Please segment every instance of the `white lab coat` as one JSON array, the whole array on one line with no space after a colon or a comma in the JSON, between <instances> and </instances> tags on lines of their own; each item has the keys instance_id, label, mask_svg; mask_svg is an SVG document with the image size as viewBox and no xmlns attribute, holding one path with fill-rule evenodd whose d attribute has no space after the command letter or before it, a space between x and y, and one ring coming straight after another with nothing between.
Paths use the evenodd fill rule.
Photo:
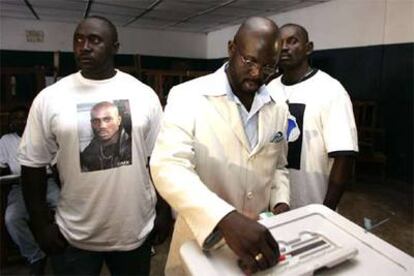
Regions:
<instances>
[{"instance_id":1,"label":"white lab coat","mask_svg":"<svg viewBox=\"0 0 414 276\"><path fill-rule=\"evenodd\" d=\"M151 159L151 171L155 186L161 195L178 213L165 274L181 274L178 250L184 241L195 239L201 247L206 238L224 216L235 209L241 213L251 217L270 209L280 202L289 203L289 184L286 166L287 143L285 134L287 126L288 108L284 102L277 103L272 100L259 111L258 126L258 143L251 151L236 104L227 98L226 91L229 86L224 66L214 73L176 86L170 92L161 129ZM272 138L282 134L283 138L273 142ZM263 86L259 89L267 89Z\"/></svg>"}]
</instances>

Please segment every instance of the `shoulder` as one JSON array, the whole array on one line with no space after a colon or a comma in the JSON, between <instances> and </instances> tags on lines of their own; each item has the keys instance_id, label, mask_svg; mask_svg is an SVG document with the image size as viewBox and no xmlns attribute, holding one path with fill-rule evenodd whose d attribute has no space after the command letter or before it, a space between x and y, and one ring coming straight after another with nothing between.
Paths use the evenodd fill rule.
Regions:
<instances>
[{"instance_id":1,"label":"shoulder","mask_svg":"<svg viewBox=\"0 0 414 276\"><path fill-rule=\"evenodd\" d=\"M283 76L280 76L276 78L269 82L266 86L268 89L268 90L272 90L273 89L278 88L282 85L281 82L281 77Z\"/></svg>"},{"instance_id":2,"label":"shoulder","mask_svg":"<svg viewBox=\"0 0 414 276\"><path fill-rule=\"evenodd\" d=\"M139 80L133 76L129 74L119 70L117 70L117 74L116 75L115 80L118 81L122 82L127 85L131 85L144 89L151 89L149 86L143 83Z\"/></svg>"},{"instance_id":3,"label":"shoulder","mask_svg":"<svg viewBox=\"0 0 414 276\"><path fill-rule=\"evenodd\" d=\"M168 97L168 104L178 101L182 101L186 102L193 101L198 98L199 98L207 93L207 91L211 91L216 84L216 80L213 73L208 75L204 76L193 79L175 86L170 90Z\"/></svg>"},{"instance_id":4,"label":"shoulder","mask_svg":"<svg viewBox=\"0 0 414 276\"><path fill-rule=\"evenodd\" d=\"M77 72L64 77L52 84L43 89L43 91L58 91L62 88L67 87L69 88L77 84L77 79L78 79L80 74L81 73Z\"/></svg>"},{"instance_id":5,"label":"shoulder","mask_svg":"<svg viewBox=\"0 0 414 276\"><path fill-rule=\"evenodd\" d=\"M272 98L276 101L280 100L282 96L285 97L285 95L283 95L283 90L281 80L281 76L279 76L279 77L273 80L266 85L266 88Z\"/></svg>"},{"instance_id":6,"label":"shoulder","mask_svg":"<svg viewBox=\"0 0 414 276\"><path fill-rule=\"evenodd\" d=\"M81 73L75 73L65 77L61 79L55 83L45 88L37 94L32 103L30 110L29 118L34 115L46 114L50 115L52 110L57 111L62 110L62 106L67 105L68 101L68 97L77 90L77 86L79 86L79 77L76 75Z\"/></svg>"},{"instance_id":7,"label":"shoulder","mask_svg":"<svg viewBox=\"0 0 414 276\"><path fill-rule=\"evenodd\" d=\"M318 70L317 74L315 74L315 81L318 81L319 85L330 88L331 89L337 89L340 91L344 90L345 92L345 89L341 83L336 79L327 73L321 70Z\"/></svg>"},{"instance_id":8,"label":"shoulder","mask_svg":"<svg viewBox=\"0 0 414 276\"><path fill-rule=\"evenodd\" d=\"M77 82L77 74L80 74L78 73L74 73L64 77L56 82L46 87L41 91L38 93L37 98L47 98L45 99L59 97L58 95L62 95L61 94L66 92L67 91L71 91L76 84Z\"/></svg>"},{"instance_id":9,"label":"shoulder","mask_svg":"<svg viewBox=\"0 0 414 276\"><path fill-rule=\"evenodd\" d=\"M11 140L15 140L17 138L15 134L13 133L6 133L8 134L3 134L5 135L1 136L0 140L3 142L9 141Z\"/></svg>"},{"instance_id":10,"label":"shoulder","mask_svg":"<svg viewBox=\"0 0 414 276\"><path fill-rule=\"evenodd\" d=\"M150 109L160 109L160 103L159 98L155 91L149 86L145 84L133 76L124 72L118 70L116 77L117 87L123 90L120 93L131 100L134 106L140 106L140 108L144 106Z\"/></svg>"},{"instance_id":11,"label":"shoulder","mask_svg":"<svg viewBox=\"0 0 414 276\"><path fill-rule=\"evenodd\" d=\"M208 90L210 90L215 84L218 80L216 74L218 73L213 73L207 75L196 78L185 82L175 86L172 88L176 91L192 91L199 94L202 94Z\"/></svg>"},{"instance_id":12,"label":"shoulder","mask_svg":"<svg viewBox=\"0 0 414 276\"><path fill-rule=\"evenodd\" d=\"M338 80L334 78L324 71L318 70L317 74L309 80L310 89L318 93L318 97L321 101L325 101L328 103L332 101L344 101L342 100L348 101L349 97L348 93L342 84Z\"/></svg>"},{"instance_id":13,"label":"shoulder","mask_svg":"<svg viewBox=\"0 0 414 276\"><path fill-rule=\"evenodd\" d=\"M6 133L8 134L4 134L0 139L0 146L1 146L5 148L9 148L12 146L13 149L14 145L18 145L19 144L21 140L20 136L19 136L15 133Z\"/></svg>"},{"instance_id":14,"label":"shoulder","mask_svg":"<svg viewBox=\"0 0 414 276\"><path fill-rule=\"evenodd\" d=\"M129 90L130 91L135 93L138 90L139 93L145 94L151 98L157 98L156 94L153 89L149 86L145 84L133 76L127 73L117 70L116 81L122 83L122 86ZM127 86L129 87L124 87Z\"/></svg>"}]
</instances>

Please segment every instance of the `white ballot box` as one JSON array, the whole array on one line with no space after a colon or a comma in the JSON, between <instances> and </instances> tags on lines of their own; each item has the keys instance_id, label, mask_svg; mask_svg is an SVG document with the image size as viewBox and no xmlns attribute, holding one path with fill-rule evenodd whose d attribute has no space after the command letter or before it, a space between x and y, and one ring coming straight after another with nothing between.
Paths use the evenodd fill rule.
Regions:
<instances>
[{"instance_id":1,"label":"white ballot box","mask_svg":"<svg viewBox=\"0 0 414 276\"><path fill-rule=\"evenodd\" d=\"M358 276L373 275L395 276L414 275L414 259L410 256L333 211L323 205L313 204L278 215L263 219L259 221L268 228L279 243L280 250L285 259L273 268L257 273L257 275L340 275ZM221 275L243 275L243 271L239 268L237 256L225 245L213 251L203 252L195 241L187 241L180 249L180 254L186 272L190 275L206 275L210 276ZM398 229L396 229L396 235L398 235Z\"/></svg>"}]
</instances>

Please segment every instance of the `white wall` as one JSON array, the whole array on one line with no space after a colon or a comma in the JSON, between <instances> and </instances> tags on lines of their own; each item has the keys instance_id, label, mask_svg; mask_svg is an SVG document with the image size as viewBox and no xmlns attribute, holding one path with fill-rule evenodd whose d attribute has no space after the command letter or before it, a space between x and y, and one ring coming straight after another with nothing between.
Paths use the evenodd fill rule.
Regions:
<instances>
[{"instance_id":1,"label":"white wall","mask_svg":"<svg viewBox=\"0 0 414 276\"><path fill-rule=\"evenodd\" d=\"M271 17L280 26L286 23L297 23L306 27L309 32L311 40L314 41L316 49L326 49L351 47L399 43L414 42L414 0L333 0L328 2L305 8L275 15ZM207 58L218 58L227 56L227 50L226 46L228 41L233 38L238 26L233 26L218 31L209 33L207 39Z\"/></svg>"},{"instance_id":2,"label":"white wall","mask_svg":"<svg viewBox=\"0 0 414 276\"><path fill-rule=\"evenodd\" d=\"M32 21L0 18L0 49L7 50L50 51L61 51L72 52L72 36L77 24L62 23L58 22ZM118 28L119 38L121 44L120 53L125 54L134 54L181 57L196 58L206 58L206 34L201 34L146 30L131 28ZM26 41L26 30L44 31L44 43L30 43Z\"/></svg>"},{"instance_id":3,"label":"white wall","mask_svg":"<svg viewBox=\"0 0 414 276\"><path fill-rule=\"evenodd\" d=\"M279 26L291 22L302 24L307 28L314 43L316 49L326 49L397 43L414 42L414 0L333 0L321 4L272 16ZM233 26L207 34L202 34L144 30L131 28L118 28L121 45L120 53L195 58L221 58L227 56L227 41L233 38L238 26ZM76 25L67 23L28 21L0 18L0 49L43 51L72 51L72 35ZM44 43L26 43L25 30L43 30L45 37Z\"/></svg>"}]
</instances>

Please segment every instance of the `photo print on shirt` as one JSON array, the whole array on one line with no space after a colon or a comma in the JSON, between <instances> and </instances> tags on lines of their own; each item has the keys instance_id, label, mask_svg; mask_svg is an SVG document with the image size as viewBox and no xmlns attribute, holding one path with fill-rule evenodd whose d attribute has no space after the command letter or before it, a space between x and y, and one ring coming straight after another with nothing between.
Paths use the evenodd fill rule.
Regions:
<instances>
[{"instance_id":1,"label":"photo print on shirt","mask_svg":"<svg viewBox=\"0 0 414 276\"><path fill-rule=\"evenodd\" d=\"M109 100L92 103L82 103L77 105L78 123L78 131L80 150L80 167L82 172L86 172L111 169L132 164L131 139L131 118L129 100Z\"/></svg>"}]
</instances>

